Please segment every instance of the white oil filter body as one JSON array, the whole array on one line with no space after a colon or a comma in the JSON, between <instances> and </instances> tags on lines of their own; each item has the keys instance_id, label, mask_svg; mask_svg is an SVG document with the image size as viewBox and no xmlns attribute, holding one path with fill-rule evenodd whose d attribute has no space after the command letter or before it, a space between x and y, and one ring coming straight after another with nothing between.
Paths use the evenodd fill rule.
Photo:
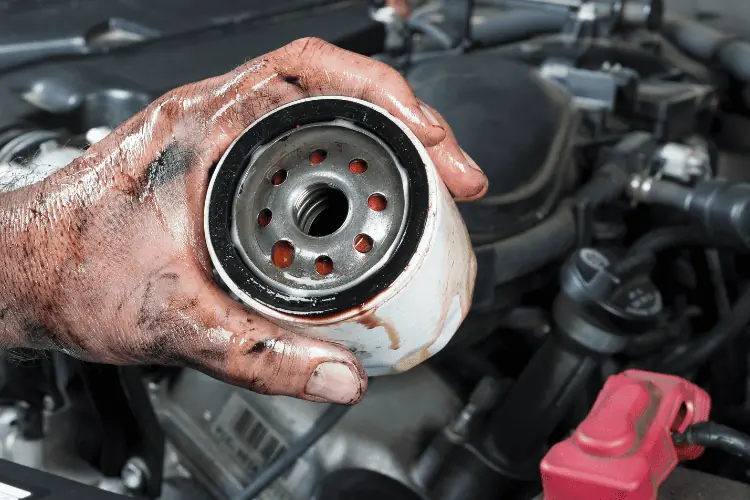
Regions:
<instances>
[{"instance_id":1,"label":"white oil filter body","mask_svg":"<svg viewBox=\"0 0 750 500\"><path fill-rule=\"evenodd\" d=\"M279 326L299 334L339 343L355 352L370 376L406 371L441 350L453 336L469 310L476 276L476 260L464 222L423 145L402 122L372 103L345 97L316 97L297 101L275 110L256 121L230 147L216 167L210 183L205 210L205 229L209 251L219 278L242 303Z\"/></svg>"}]
</instances>

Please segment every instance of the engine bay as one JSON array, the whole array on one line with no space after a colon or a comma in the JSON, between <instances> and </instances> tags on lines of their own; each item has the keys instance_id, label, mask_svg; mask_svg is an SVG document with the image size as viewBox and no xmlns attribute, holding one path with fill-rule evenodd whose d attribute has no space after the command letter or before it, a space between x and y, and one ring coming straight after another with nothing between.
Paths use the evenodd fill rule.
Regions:
<instances>
[{"instance_id":1,"label":"engine bay","mask_svg":"<svg viewBox=\"0 0 750 500\"><path fill-rule=\"evenodd\" d=\"M750 43L745 32L750 12L731 15L660 0L452 0L416 2L410 18L400 19L384 2L360 0L220 1L109 2L48 0L0 2L6 34L0 37L0 191L35 183L72 161L168 89L218 74L299 37L313 36L384 62L400 71L420 99L444 115L462 147L483 167L490 191L480 201L458 204L476 255L478 271L470 313L450 342L429 360L402 373L371 378L365 400L351 408L258 394L219 381L191 368L112 366L81 361L61 353L7 352L0 362L0 459L119 495L172 499L330 500L342 498L428 500L655 498L661 499L750 498L749 452L715 444L743 438L719 434L727 427L750 435L750 293L746 257L750 244ZM36 498L33 481L0 460L0 498ZM707 437L690 434L691 425L708 422ZM641 481L649 492L627 488Z\"/></svg>"}]
</instances>

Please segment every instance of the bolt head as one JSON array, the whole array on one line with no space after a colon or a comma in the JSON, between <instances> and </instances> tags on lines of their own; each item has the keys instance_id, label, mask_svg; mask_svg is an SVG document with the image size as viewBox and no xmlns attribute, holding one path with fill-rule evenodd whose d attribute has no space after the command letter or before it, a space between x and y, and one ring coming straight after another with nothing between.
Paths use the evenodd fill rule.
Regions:
<instances>
[{"instance_id":1,"label":"bolt head","mask_svg":"<svg viewBox=\"0 0 750 500\"><path fill-rule=\"evenodd\" d=\"M142 489L146 480L146 474L144 470L135 463L129 461L123 468L121 476L123 484L128 490L135 491Z\"/></svg>"}]
</instances>

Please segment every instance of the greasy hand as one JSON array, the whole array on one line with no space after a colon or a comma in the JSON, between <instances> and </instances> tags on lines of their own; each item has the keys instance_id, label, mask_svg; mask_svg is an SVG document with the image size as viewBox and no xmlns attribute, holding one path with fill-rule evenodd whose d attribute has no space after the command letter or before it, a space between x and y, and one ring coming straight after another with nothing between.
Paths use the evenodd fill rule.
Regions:
<instances>
[{"instance_id":1,"label":"greasy hand","mask_svg":"<svg viewBox=\"0 0 750 500\"><path fill-rule=\"evenodd\" d=\"M0 252L6 265L0 272L0 337L10 347L56 348L85 359L118 364L148 363L192 366L226 381L261 392L346 403L358 402L367 387L366 376L352 353L340 346L291 334L247 311L214 285L203 232L203 210L210 168L248 124L277 106L312 95L345 95L372 101L402 120L428 148L448 188L459 199L474 199L486 191L486 178L462 152L445 122L436 112L418 101L397 72L375 61L342 50L316 39L303 39L249 62L230 73L179 88L164 95L94 146L72 164L41 183L0 196Z\"/></svg>"}]
</instances>

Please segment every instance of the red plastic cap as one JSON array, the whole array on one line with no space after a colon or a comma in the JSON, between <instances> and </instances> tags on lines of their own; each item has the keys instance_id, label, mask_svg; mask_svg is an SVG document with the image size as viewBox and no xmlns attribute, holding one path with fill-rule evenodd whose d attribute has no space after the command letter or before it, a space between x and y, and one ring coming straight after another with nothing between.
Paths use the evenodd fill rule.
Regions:
<instances>
[{"instance_id":1,"label":"red plastic cap","mask_svg":"<svg viewBox=\"0 0 750 500\"><path fill-rule=\"evenodd\" d=\"M541 466L545 500L651 500L657 497L658 488L680 460L696 459L704 450L696 446L675 447L671 437L672 431L681 432L691 424L708 420L711 403L707 393L695 385L679 377L633 370L608 378L589 415L579 426L570 438L554 446L543 460Z\"/></svg>"}]
</instances>

